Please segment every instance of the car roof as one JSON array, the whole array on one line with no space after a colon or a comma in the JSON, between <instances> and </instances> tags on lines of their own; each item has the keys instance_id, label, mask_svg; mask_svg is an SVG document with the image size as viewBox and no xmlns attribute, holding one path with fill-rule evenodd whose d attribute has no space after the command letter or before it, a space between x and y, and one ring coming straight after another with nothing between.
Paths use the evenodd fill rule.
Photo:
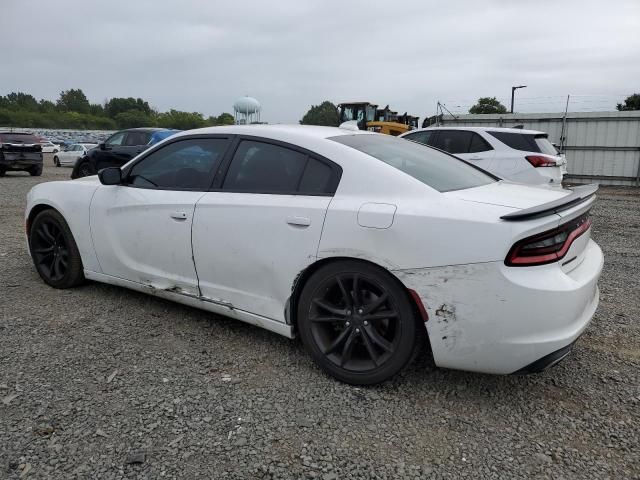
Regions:
<instances>
[{"instance_id":1,"label":"car roof","mask_svg":"<svg viewBox=\"0 0 640 480\"><path fill-rule=\"evenodd\" d=\"M208 127L180 132L170 138L175 138L181 136L197 134L227 134L271 137L280 139L286 137L292 140L299 139L324 139L336 136L344 135L365 134L375 134L373 132L349 130L337 127L302 125L273 124L269 125L262 124L260 125L239 125Z\"/></svg>"},{"instance_id":2,"label":"car roof","mask_svg":"<svg viewBox=\"0 0 640 480\"><path fill-rule=\"evenodd\" d=\"M480 131L489 131L498 132L513 133L536 134L546 134L546 132L531 130L511 128L499 127L476 127L468 126L470 127L460 126L448 126L444 126L434 127L429 127L408 132L409 133L413 133L417 131L430 130L457 130Z\"/></svg>"}]
</instances>

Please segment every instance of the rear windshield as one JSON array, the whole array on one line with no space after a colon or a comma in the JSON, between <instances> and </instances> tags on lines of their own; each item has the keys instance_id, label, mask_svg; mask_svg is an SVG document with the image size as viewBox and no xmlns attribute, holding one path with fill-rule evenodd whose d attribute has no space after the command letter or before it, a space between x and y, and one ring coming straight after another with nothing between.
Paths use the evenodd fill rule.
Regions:
<instances>
[{"instance_id":1,"label":"rear windshield","mask_svg":"<svg viewBox=\"0 0 640 480\"><path fill-rule=\"evenodd\" d=\"M492 131L488 131L488 133L496 138L511 148L521 151L541 153L552 155L558 155L557 151L549 141L546 134L535 134L514 132Z\"/></svg>"},{"instance_id":2,"label":"rear windshield","mask_svg":"<svg viewBox=\"0 0 640 480\"><path fill-rule=\"evenodd\" d=\"M418 143L381 134L377 135L346 135L333 137L329 139L353 148L369 155L407 174L438 191L443 192L477 187L491 183L495 181L492 177L456 158L424 145Z\"/></svg>"},{"instance_id":3,"label":"rear windshield","mask_svg":"<svg viewBox=\"0 0 640 480\"><path fill-rule=\"evenodd\" d=\"M0 143L12 143L19 144L17 143L33 144L40 143L38 139L34 135L30 134L12 133L0 133Z\"/></svg>"}]
</instances>

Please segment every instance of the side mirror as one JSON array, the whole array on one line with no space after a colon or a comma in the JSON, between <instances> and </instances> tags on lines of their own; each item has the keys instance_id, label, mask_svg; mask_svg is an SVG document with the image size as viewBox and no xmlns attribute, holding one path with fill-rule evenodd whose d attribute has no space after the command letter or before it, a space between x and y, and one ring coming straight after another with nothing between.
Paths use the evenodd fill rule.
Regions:
<instances>
[{"instance_id":1,"label":"side mirror","mask_svg":"<svg viewBox=\"0 0 640 480\"><path fill-rule=\"evenodd\" d=\"M105 142L104 144L103 142L98 145L98 146L100 150L105 150L106 148Z\"/></svg>"},{"instance_id":2,"label":"side mirror","mask_svg":"<svg viewBox=\"0 0 640 480\"><path fill-rule=\"evenodd\" d=\"M100 170L98 173L99 181L104 185L120 185L122 182L122 173L120 167L111 167Z\"/></svg>"}]
</instances>

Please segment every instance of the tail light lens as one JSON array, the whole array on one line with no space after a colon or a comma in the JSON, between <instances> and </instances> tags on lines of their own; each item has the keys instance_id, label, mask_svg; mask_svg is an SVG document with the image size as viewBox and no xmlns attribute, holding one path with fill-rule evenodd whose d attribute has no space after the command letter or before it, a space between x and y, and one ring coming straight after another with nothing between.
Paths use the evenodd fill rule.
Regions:
<instances>
[{"instance_id":1,"label":"tail light lens","mask_svg":"<svg viewBox=\"0 0 640 480\"><path fill-rule=\"evenodd\" d=\"M536 155L532 155L528 156L525 156L525 158L532 166L536 168L541 167L550 167L557 166L556 161L550 158L542 156Z\"/></svg>"},{"instance_id":2,"label":"tail light lens","mask_svg":"<svg viewBox=\"0 0 640 480\"><path fill-rule=\"evenodd\" d=\"M592 222L587 213L552 230L526 238L515 243L509 252L505 261L506 266L528 266L541 265L555 262L563 258L575 240L589 229Z\"/></svg>"}]
</instances>

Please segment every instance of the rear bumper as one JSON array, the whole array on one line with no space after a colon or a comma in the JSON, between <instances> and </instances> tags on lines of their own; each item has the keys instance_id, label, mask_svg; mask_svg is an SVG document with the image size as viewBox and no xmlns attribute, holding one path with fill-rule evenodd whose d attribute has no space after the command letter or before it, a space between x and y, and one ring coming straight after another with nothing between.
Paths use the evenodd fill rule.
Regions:
<instances>
[{"instance_id":1,"label":"rear bumper","mask_svg":"<svg viewBox=\"0 0 640 480\"><path fill-rule=\"evenodd\" d=\"M41 166L43 163L42 158L38 159L28 159L8 160L0 159L0 168L7 170L22 170L36 166Z\"/></svg>"},{"instance_id":2,"label":"rear bumper","mask_svg":"<svg viewBox=\"0 0 640 480\"><path fill-rule=\"evenodd\" d=\"M527 374L538 373L543 371L556 365L570 354L573 348L575 342L574 342L541 358L517 371L513 374Z\"/></svg>"},{"instance_id":3,"label":"rear bumper","mask_svg":"<svg viewBox=\"0 0 640 480\"><path fill-rule=\"evenodd\" d=\"M449 368L499 374L509 374L525 369L541 359L570 345L584 332L595 312L599 301L598 281L603 265L603 255L597 244L589 239L580 264L567 273L559 263L525 268L506 267L503 262L496 262L427 269L394 272L406 286L419 294L428 311L429 319L426 325L436 365Z\"/></svg>"}]
</instances>

